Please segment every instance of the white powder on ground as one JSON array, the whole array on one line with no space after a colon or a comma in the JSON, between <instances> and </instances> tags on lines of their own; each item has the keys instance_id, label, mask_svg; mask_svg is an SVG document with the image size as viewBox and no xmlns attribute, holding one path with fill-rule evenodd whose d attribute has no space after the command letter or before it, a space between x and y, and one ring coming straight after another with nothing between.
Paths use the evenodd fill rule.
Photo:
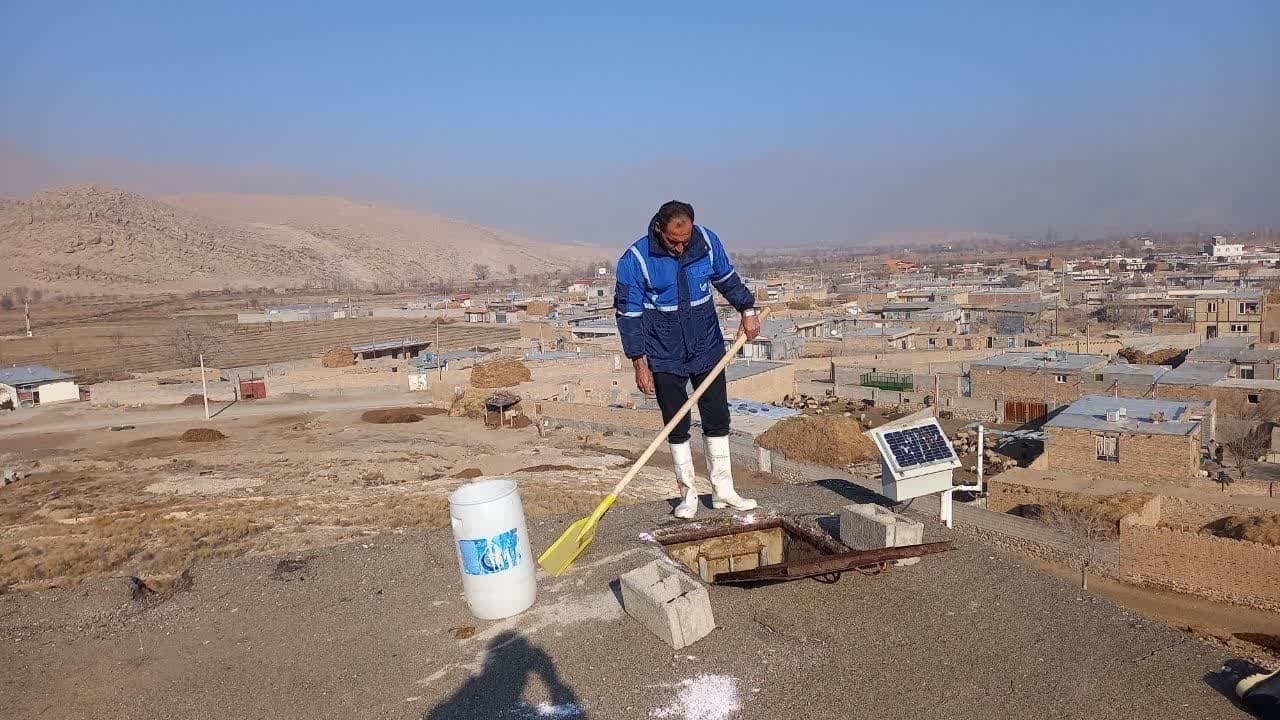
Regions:
<instances>
[{"instance_id":1,"label":"white powder on ground","mask_svg":"<svg viewBox=\"0 0 1280 720\"><path fill-rule=\"evenodd\" d=\"M663 719L686 720L729 720L742 709L738 691L738 679L731 676L703 674L680 682L676 687L679 691L671 704L650 711L649 717Z\"/></svg>"}]
</instances>

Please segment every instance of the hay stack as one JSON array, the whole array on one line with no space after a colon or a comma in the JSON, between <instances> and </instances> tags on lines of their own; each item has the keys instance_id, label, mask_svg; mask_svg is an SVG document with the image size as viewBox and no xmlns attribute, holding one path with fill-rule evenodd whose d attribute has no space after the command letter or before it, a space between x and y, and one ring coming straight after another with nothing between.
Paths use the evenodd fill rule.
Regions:
<instances>
[{"instance_id":1,"label":"hay stack","mask_svg":"<svg viewBox=\"0 0 1280 720\"><path fill-rule=\"evenodd\" d=\"M778 451L789 458L836 467L842 467L862 462L878 457L878 452L873 442L863 434L863 428L855 419L841 415L807 415L783 419L757 438L759 446Z\"/></svg>"},{"instance_id":2,"label":"hay stack","mask_svg":"<svg viewBox=\"0 0 1280 720\"><path fill-rule=\"evenodd\" d=\"M451 417L465 417L477 419L484 419L486 410L485 401L491 394L488 390L477 388L467 388L462 395L453 402L447 414Z\"/></svg>"},{"instance_id":3,"label":"hay stack","mask_svg":"<svg viewBox=\"0 0 1280 720\"><path fill-rule=\"evenodd\" d=\"M325 353L321 358L322 367L327 368L332 368L349 367L355 365L355 358L354 354L349 347L336 347Z\"/></svg>"},{"instance_id":4,"label":"hay stack","mask_svg":"<svg viewBox=\"0 0 1280 720\"><path fill-rule=\"evenodd\" d=\"M1274 546L1280 546L1280 515L1271 515L1241 516L1230 516L1211 523L1206 529L1211 533L1220 537L1247 541Z\"/></svg>"},{"instance_id":5,"label":"hay stack","mask_svg":"<svg viewBox=\"0 0 1280 720\"><path fill-rule=\"evenodd\" d=\"M471 377L471 383L474 388L500 388L514 386L531 380L531 372L521 361L512 359L500 359L473 366Z\"/></svg>"}]
</instances>

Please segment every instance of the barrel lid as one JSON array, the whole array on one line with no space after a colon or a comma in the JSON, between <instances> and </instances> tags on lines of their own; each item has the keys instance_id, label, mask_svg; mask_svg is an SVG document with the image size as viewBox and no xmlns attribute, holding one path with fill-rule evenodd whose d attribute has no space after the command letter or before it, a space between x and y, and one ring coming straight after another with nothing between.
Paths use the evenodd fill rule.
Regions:
<instances>
[{"instance_id":1,"label":"barrel lid","mask_svg":"<svg viewBox=\"0 0 1280 720\"><path fill-rule=\"evenodd\" d=\"M491 478L466 484L451 492L448 500L450 505L475 505L484 504L496 501L516 491L518 486L515 481L509 478Z\"/></svg>"}]
</instances>

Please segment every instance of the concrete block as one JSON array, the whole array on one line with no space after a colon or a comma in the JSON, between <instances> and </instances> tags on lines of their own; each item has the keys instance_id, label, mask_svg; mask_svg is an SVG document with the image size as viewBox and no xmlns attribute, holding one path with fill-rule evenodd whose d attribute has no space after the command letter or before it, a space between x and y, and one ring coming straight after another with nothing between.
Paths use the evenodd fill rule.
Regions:
<instances>
[{"instance_id":1,"label":"concrete block","mask_svg":"<svg viewBox=\"0 0 1280 720\"><path fill-rule=\"evenodd\" d=\"M840 514L840 540L852 549L865 550L921 544L923 540L923 524L874 503L860 503L846 506ZM896 561L897 566L908 566L919 562L919 557Z\"/></svg>"},{"instance_id":2,"label":"concrete block","mask_svg":"<svg viewBox=\"0 0 1280 720\"><path fill-rule=\"evenodd\" d=\"M665 561L656 560L621 576L620 583L624 610L674 649L680 649L694 643L711 632L715 627L707 588Z\"/></svg>"}]
</instances>

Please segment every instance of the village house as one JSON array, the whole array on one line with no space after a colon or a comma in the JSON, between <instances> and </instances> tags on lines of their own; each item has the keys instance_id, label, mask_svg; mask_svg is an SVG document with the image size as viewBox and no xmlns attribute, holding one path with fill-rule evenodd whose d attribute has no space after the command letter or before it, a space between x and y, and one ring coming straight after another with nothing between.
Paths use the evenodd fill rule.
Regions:
<instances>
[{"instance_id":1,"label":"village house","mask_svg":"<svg viewBox=\"0 0 1280 720\"><path fill-rule=\"evenodd\" d=\"M969 373L969 394L972 398L1001 401L1005 422L1027 422L1038 419L1059 406L1073 402L1082 394L1081 385L1109 363L1107 356L1049 350L1041 352L1011 352L972 362Z\"/></svg>"},{"instance_id":2,"label":"village house","mask_svg":"<svg viewBox=\"0 0 1280 720\"><path fill-rule=\"evenodd\" d=\"M1205 339L1233 336L1242 336L1256 339L1260 338L1262 319L1262 292L1257 290L1243 290L1215 296L1202 297L1195 299L1194 314L1192 320L1194 333Z\"/></svg>"},{"instance_id":3,"label":"village house","mask_svg":"<svg viewBox=\"0 0 1280 720\"><path fill-rule=\"evenodd\" d=\"M1197 476L1199 470L1202 446L1202 422L1213 414L1212 403L1141 399L1100 395L1086 395L1067 406L1043 426L1046 434L1044 468L1049 471L1062 471L1096 477L1112 477L1156 481L1174 481Z\"/></svg>"},{"instance_id":4,"label":"village house","mask_svg":"<svg viewBox=\"0 0 1280 720\"><path fill-rule=\"evenodd\" d=\"M0 405L12 404L14 408L80 400L80 390L73 376L44 366L36 365L0 367Z\"/></svg>"}]
</instances>

